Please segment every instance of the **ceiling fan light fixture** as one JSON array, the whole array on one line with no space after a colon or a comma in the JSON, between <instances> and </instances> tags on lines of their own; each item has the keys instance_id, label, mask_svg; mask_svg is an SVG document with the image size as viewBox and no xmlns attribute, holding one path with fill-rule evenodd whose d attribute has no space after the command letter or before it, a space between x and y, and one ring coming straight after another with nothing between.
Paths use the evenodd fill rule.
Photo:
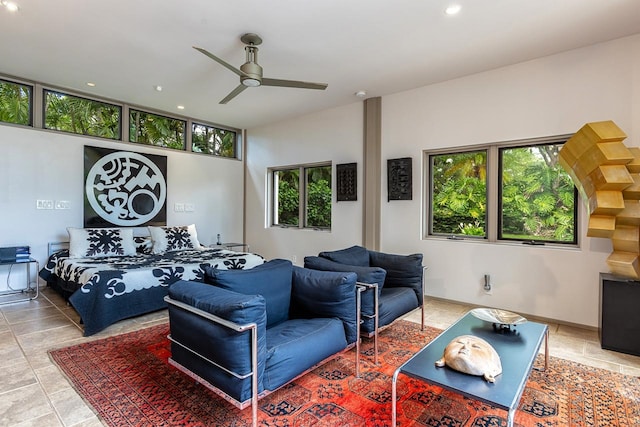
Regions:
<instances>
[{"instance_id":1,"label":"ceiling fan light fixture","mask_svg":"<svg viewBox=\"0 0 640 427\"><path fill-rule=\"evenodd\" d=\"M243 80L242 78L242 83L244 86L251 87L257 87L261 85L261 83L258 79L252 78L244 78Z\"/></svg>"}]
</instances>

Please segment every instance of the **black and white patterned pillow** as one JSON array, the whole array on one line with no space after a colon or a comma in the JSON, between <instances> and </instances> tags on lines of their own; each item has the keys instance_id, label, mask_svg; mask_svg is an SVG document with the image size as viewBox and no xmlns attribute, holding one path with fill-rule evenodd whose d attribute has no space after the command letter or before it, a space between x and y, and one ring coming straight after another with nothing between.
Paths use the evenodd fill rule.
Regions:
<instances>
[{"instance_id":1,"label":"black and white patterned pillow","mask_svg":"<svg viewBox=\"0 0 640 427\"><path fill-rule=\"evenodd\" d=\"M152 241L150 236L134 236L135 249L138 254L143 254L147 255L152 253Z\"/></svg>"},{"instance_id":2,"label":"black and white patterned pillow","mask_svg":"<svg viewBox=\"0 0 640 427\"><path fill-rule=\"evenodd\" d=\"M69 234L69 258L89 258L115 256L122 256L135 255L136 252L133 237L133 230L124 228L73 228L71 227L67 229Z\"/></svg>"},{"instance_id":3,"label":"black and white patterned pillow","mask_svg":"<svg viewBox=\"0 0 640 427\"><path fill-rule=\"evenodd\" d=\"M153 244L152 253L157 254L186 249L196 249L198 250L203 249L198 240L195 225L192 224L187 226L159 227L149 226L148 228Z\"/></svg>"}]
</instances>

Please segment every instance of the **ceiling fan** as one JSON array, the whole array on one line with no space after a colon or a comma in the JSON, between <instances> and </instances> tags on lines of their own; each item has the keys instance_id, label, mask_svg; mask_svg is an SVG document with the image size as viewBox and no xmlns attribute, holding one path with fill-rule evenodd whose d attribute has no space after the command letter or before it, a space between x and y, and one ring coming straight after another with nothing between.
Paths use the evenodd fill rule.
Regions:
<instances>
[{"instance_id":1,"label":"ceiling fan","mask_svg":"<svg viewBox=\"0 0 640 427\"><path fill-rule=\"evenodd\" d=\"M204 49L194 46L193 48L219 63L238 75L240 78L240 84L223 99L219 103L226 104L248 87L269 86L273 86L325 90L328 84L290 80L276 79L263 77L263 69L257 62L258 45L262 44L262 40L258 35L251 33L243 34L240 39L245 45L246 57L246 61L239 69L235 67Z\"/></svg>"}]
</instances>

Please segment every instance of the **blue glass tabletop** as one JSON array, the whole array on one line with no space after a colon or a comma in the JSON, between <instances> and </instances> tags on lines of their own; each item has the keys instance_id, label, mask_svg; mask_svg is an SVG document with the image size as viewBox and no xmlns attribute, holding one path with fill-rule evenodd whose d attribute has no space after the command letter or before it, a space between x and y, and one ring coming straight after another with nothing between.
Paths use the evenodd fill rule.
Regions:
<instances>
[{"instance_id":1,"label":"blue glass tabletop","mask_svg":"<svg viewBox=\"0 0 640 427\"><path fill-rule=\"evenodd\" d=\"M400 373L425 381L507 410L515 408L518 403L538 352L548 330L546 325L530 321L516 326L507 331L495 330L492 323L474 317L471 313L467 313L398 369ZM500 357L502 366L502 374L497 376L494 383L489 383L482 377L458 372L447 366L440 368L435 366L435 362L443 356L444 349L451 340L462 335L474 335L487 341L497 352Z\"/></svg>"}]
</instances>

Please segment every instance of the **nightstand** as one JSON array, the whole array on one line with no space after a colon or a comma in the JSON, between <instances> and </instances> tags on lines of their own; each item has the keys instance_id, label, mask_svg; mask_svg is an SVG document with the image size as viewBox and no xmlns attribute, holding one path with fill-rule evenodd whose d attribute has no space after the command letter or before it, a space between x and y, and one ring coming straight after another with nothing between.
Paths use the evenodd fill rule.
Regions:
<instances>
[{"instance_id":1,"label":"nightstand","mask_svg":"<svg viewBox=\"0 0 640 427\"><path fill-rule=\"evenodd\" d=\"M227 243L223 243L212 245L214 247L220 247L224 249L235 250L232 248L236 248L238 247L243 248L245 252L249 252L250 250L249 244L243 243L239 243L229 242Z\"/></svg>"},{"instance_id":2,"label":"nightstand","mask_svg":"<svg viewBox=\"0 0 640 427\"><path fill-rule=\"evenodd\" d=\"M4 260L0 261L0 266L8 266L9 270L8 274L10 275L12 268L17 265L19 266L23 265L26 266L26 287L22 289L8 289L4 291L0 291L0 304L5 304L33 300L38 297L38 280L39 264L37 260L30 258L9 260L11 261ZM31 276L31 265L35 263L36 269L36 277L35 286L32 287ZM18 294L24 294L24 298L9 298L5 300L5 297Z\"/></svg>"}]
</instances>

